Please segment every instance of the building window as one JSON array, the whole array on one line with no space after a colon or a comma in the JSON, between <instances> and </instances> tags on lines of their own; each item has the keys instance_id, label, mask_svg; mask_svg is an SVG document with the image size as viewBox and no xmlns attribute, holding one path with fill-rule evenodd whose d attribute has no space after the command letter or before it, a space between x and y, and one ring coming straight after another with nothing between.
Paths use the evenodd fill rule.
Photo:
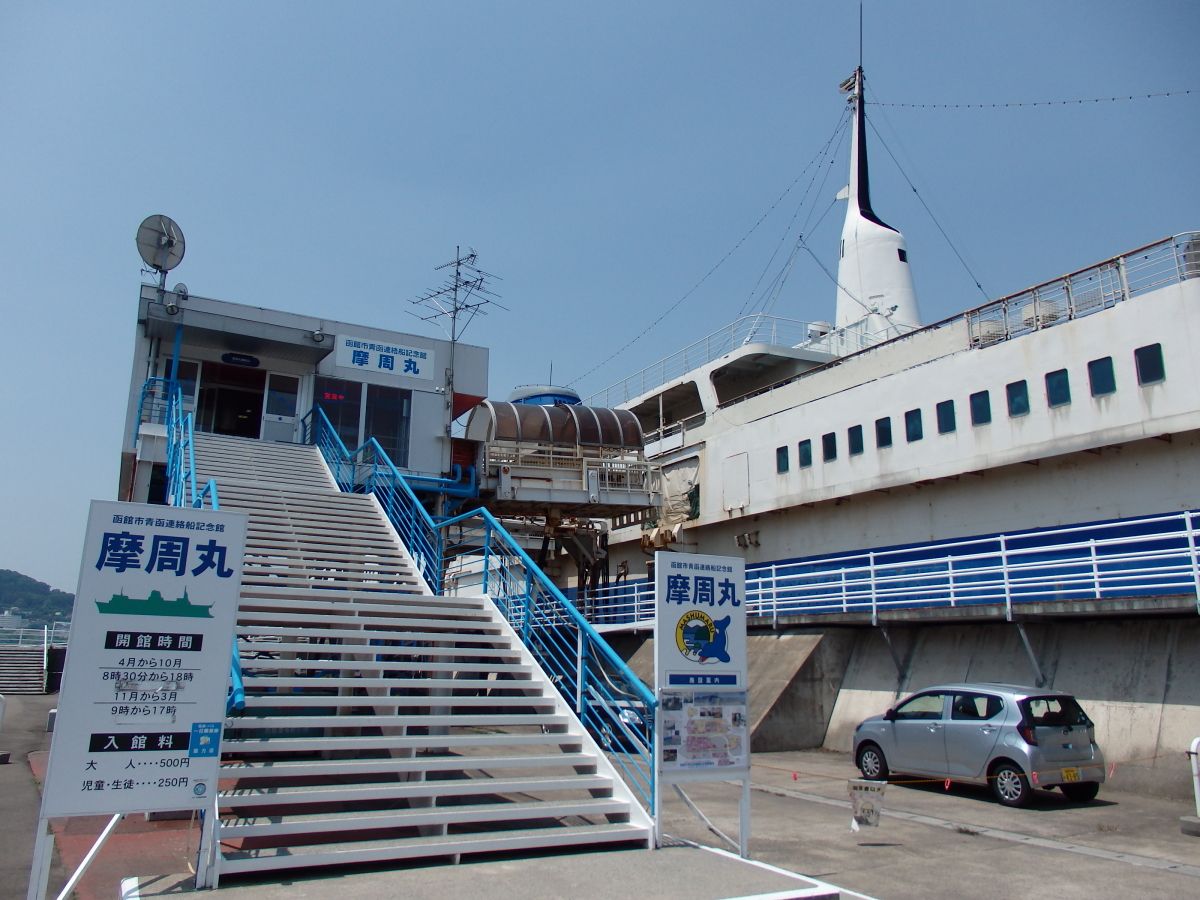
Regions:
<instances>
[{"instance_id":1,"label":"building window","mask_svg":"<svg viewBox=\"0 0 1200 900\"><path fill-rule=\"evenodd\" d=\"M1138 383L1142 385L1157 383L1165 380L1165 369L1161 345L1157 343L1135 349L1135 355Z\"/></svg>"},{"instance_id":2,"label":"building window","mask_svg":"<svg viewBox=\"0 0 1200 900\"><path fill-rule=\"evenodd\" d=\"M1070 404L1071 398L1068 372L1065 368L1045 374L1045 380L1047 403L1049 407L1055 407Z\"/></svg>"},{"instance_id":3,"label":"building window","mask_svg":"<svg viewBox=\"0 0 1200 900\"><path fill-rule=\"evenodd\" d=\"M807 468L812 466L812 444L811 440L804 440L799 443L798 448L798 466L801 468Z\"/></svg>"},{"instance_id":4,"label":"building window","mask_svg":"<svg viewBox=\"0 0 1200 900\"><path fill-rule=\"evenodd\" d=\"M1088 373L1091 396L1102 396L1115 393L1116 387L1112 357L1105 357L1088 362Z\"/></svg>"},{"instance_id":5,"label":"building window","mask_svg":"<svg viewBox=\"0 0 1200 900\"><path fill-rule=\"evenodd\" d=\"M1018 417L1028 414L1030 410L1027 381L1021 380L1006 385L1008 412L1011 417Z\"/></svg>"},{"instance_id":6,"label":"building window","mask_svg":"<svg viewBox=\"0 0 1200 900\"><path fill-rule=\"evenodd\" d=\"M776 448L776 465L777 473L782 474L789 471L789 451L787 445Z\"/></svg>"},{"instance_id":7,"label":"building window","mask_svg":"<svg viewBox=\"0 0 1200 900\"><path fill-rule=\"evenodd\" d=\"M837 452L836 433L827 433L822 436L822 451L823 461L832 461L837 459Z\"/></svg>"},{"instance_id":8,"label":"building window","mask_svg":"<svg viewBox=\"0 0 1200 900\"><path fill-rule=\"evenodd\" d=\"M992 421L989 392L985 390L970 395L969 402L972 425L976 426L990 423Z\"/></svg>"},{"instance_id":9,"label":"building window","mask_svg":"<svg viewBox=\"0 0 1200 900\"><path fill-rule=\"evenodd\" d=\"M897 248L898 257L900 262L907 263L908 261L908 255L906 249L901 248Z\"/></svg>"},{"instance_id":10,"label":"building window","mask_svg":"<svg viewBox=\"0 0 1200 900\"><path fill-rule=\"evenodd\" d=\"M937 403L936 407L936 413L937 425L939 434L946 434L956 431L956 426L955 409L953 400L948 400Z\"/></svg>"},{"instance_id":11,"label":"building window","mask_svg":"<svg viewBox=\"0 0 1200 900\"><path fill-rule=\"evenodd\" d=\"M893 442L891 422L890 417L884 417L876 420L875 425L876 446L881 449L891 447Z\"/></svg>"},{"instance_id":12,"label":"building window","mask_svg":"<svg viewBox=\"0 0 1200 900\"><path fill-rule=\"evenodd\" d=\"M322 376L316 376L314 401L324 412L347 449L356 449L362 441L360 432L362 387L361 383Z\"/></svg>"},{"instance_id":13,"label":"building window","mask_svg":"<svg viewBox=\"0 0 1200 900\"><path fill-rule=\"evenodd\" d=\"M863 454L864 448L863 429L861 425L850 426L847 433L848 443L848 451L851 456Z\"/></svg>"},{"instance_id":14,"label":"building window","mask_svg":"<svg viewBox=\"0 0 1200 900\"><path fill-rule=\"evenodd\" d=\"M365 409L365 437L374 437L396 466L404 469L409 463L409 444L411 425L411 390L377 385L366 385L367 393Z\"/></svg>"},{"instance_id":15,"label":"building window","mask_svg":"<svg viewBox=\"0 0 1200 900\"><path fill-rule=\"evenodd\" d=\"M906 438L909 443L921 440L923 437L923 428L921 412L919 408L906 411L905 416L905 420Z\"/></svg>"}]
</instances>

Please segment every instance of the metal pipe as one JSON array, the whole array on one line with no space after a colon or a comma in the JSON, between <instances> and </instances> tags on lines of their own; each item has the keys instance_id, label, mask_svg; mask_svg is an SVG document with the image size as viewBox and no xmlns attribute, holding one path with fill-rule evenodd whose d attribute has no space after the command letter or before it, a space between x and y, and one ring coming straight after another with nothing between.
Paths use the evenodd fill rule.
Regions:
<instances>
[{"instance_id":1,"label":"metal pipe","mask_svg":"<svg viewBox=\"0 0 1200 900\"><path fill-rule=\"evenodd\" d=\"M81 862L79 866L58 895L57 900L66 900L85 873L99 851L119 823L124 817L125 813L119 813L114 815Z\"/></svg>"}]
</instances>

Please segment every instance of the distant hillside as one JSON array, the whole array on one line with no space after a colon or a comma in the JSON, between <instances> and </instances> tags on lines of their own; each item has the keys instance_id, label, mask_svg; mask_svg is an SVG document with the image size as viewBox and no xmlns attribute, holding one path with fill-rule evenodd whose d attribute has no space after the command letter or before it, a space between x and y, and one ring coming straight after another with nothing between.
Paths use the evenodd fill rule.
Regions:
<instances>
[{"instance_id":1,"label":"distant hillside","mask_svg":"<svg viewBox=\"0 0 1200 900\"><path fill-rule=\"evenodd\" d=\"M62 621L70 618L74 599L74 595L55 589L44 583L14 571L0 569L0 613L17 608L26 619L29 627L52 623L57 612Z\"/></svg>"}]
</instances>

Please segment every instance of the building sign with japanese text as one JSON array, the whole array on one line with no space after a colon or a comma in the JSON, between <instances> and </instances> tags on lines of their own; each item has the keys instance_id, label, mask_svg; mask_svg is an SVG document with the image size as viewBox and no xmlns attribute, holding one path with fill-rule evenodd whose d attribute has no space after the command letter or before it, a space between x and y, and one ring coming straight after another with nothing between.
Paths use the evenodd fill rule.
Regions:
<instances>
[{"instance_id":1,"label":"building sign with japanese text","mask_svg":"<svg viewBox=\"0 0 1200 900\"><path fill-rule=\"evenodd\" d=\"M748 771L746 623L744 560L740 558L669 552L655 554L656 602L655 653L659 771L665 774L687 770Z\"/></svg>"},{"instance_id":2,"label":"building sign with japanese text","mask_svg":"<svg viewBox=\"0 0 1200 900\"><path fill-rule=\"evenodd\" d=\"M217 770L245 542L246 516L239 513L101 501L92 501L43 802L43 817L196 809L208 807L217 788Z\"/></svg>"},{"instance_id":3,"label":"building sign with japanese text","mask_svg":"<svg viewBox=\"0 0 1200 900\"><path fill-rule=\"evenodd\" d=\"M335 363L338 367L388 375L401 376L429 380L434 378L434 352L430 349L413 348L384 341L339 334L336 339Z\"/></svg>"}]
</instances>

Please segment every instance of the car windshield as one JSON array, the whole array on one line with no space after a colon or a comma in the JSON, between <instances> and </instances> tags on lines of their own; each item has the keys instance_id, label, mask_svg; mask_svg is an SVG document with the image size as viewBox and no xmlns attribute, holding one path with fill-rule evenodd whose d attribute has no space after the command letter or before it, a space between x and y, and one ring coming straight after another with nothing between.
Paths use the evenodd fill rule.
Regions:
<instances>
[{"instance_id":1,"label":"car windshield","mask_svg":"<svg viewBox=\"0 0 1200 900\"><path fill-rule=\"evenodd\" d=\"M1035 726L1057 727L1090 726L1091 721L1076 700L1070 696L1027 697L1019 703L1025 720Z\"/></svg>"}]
</instances>

